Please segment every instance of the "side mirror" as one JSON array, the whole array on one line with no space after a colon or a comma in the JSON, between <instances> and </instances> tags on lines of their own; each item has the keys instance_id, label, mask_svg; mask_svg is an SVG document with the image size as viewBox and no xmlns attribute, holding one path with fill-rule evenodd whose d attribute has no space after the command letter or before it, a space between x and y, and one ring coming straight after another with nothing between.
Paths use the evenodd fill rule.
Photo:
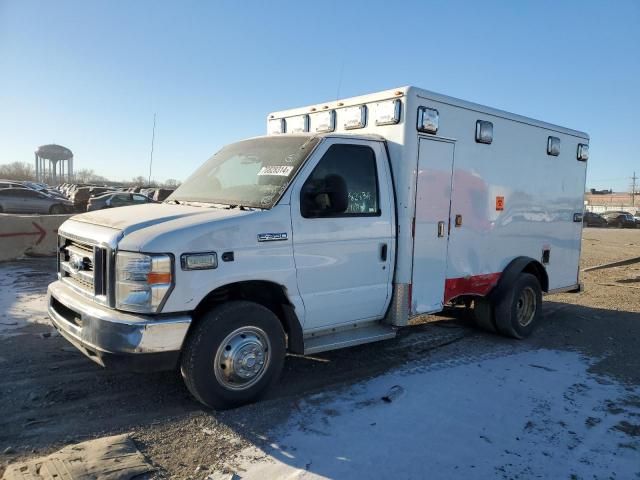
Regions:
<instances>
[{"instance_id":1,"label":"side mirror","mask_svg":"<svg viewBox=\"0 0 640 480\"><path fill-rule=\"evenodd\" d=\"M349 202L347 184L343 177L335 174L330 174L323 179L312 184L306 185L303 189L301 197L301 211L304 217L322 217L338 215L343 213L347 210Z\"/></svg>"}]
</instances>

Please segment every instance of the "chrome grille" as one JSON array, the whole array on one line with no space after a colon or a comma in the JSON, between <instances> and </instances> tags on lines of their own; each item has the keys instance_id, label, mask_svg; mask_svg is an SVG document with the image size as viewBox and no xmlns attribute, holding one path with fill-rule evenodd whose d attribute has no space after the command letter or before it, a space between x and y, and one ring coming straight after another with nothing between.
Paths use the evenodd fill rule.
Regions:
<instances>
[{"instance_id":1,"label":"chrome grille","mask_svg":"<svg viewBox=\"0 0 640 480\"><path fill-rule=\"evenodd\" d=\"M100 247L61 236L59 239L59 272L61 280L67 283L86 294L93 296L106 296L106 284L105 280L106 266L106 250Z\"/></svg>"}]
</instances>

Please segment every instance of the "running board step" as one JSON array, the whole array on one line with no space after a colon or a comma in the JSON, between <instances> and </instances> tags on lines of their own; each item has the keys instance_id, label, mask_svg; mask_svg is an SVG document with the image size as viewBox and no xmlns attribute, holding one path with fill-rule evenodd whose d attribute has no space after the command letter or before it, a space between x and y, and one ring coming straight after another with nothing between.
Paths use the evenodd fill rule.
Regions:
<instances>
[{"instance_id":1,"label":"running board step","mask_svg":"<svg viewBox=\"0 0 640 480\"><path fill-rule=\"evenodd\" d=\"M343 348L393 338L396 336L396 329L392 326L380 323L356 328L347 329L307 338L304 341L304 351L305 355Z\"/></svg>"}]
</instances>

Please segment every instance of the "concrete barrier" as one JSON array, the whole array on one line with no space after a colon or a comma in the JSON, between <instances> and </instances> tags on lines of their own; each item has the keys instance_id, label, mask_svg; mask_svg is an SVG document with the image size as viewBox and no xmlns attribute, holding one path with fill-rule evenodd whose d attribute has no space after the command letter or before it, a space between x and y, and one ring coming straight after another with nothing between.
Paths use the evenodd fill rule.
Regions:
<instances>
[{"instance_id":1,"label":"concrete barrier","mask_svg":"<svg viewBox=\"0 0 640 480\"><path fill-rule=\"evenodd\" d=\"M0 261L10 260L26 256L38 256L55 255L57 247L57 231L60 225L72 215L30 215L0 214Z\"/></svg>"}]
</instances>

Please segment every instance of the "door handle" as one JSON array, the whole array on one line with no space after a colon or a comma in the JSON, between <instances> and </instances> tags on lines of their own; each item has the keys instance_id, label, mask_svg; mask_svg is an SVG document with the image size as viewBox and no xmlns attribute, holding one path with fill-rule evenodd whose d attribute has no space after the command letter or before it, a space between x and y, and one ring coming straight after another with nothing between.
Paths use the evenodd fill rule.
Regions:
<instances>
[{"instance_id":1,"label":"door handle","mask_svg":"<svg viewBox=\"0 0 640 480\"><path fill-rule=\"evenodd\" d=\"M387 252L388 248L386 243L385 243L381 245L380 254L380 260L384 262L387 260Z\"/></svg>"},{"instance_id":2,"label":"door handle","mask_svg":"<svg viewBox=\"0 0 640 480\"><path fill-rule=\"evenodd\" d=\"M438 237L444 237L445 229L445 222L443 221L439 221L438 224L437 229L437 233Z\"/></svg>"}]
</instances>

